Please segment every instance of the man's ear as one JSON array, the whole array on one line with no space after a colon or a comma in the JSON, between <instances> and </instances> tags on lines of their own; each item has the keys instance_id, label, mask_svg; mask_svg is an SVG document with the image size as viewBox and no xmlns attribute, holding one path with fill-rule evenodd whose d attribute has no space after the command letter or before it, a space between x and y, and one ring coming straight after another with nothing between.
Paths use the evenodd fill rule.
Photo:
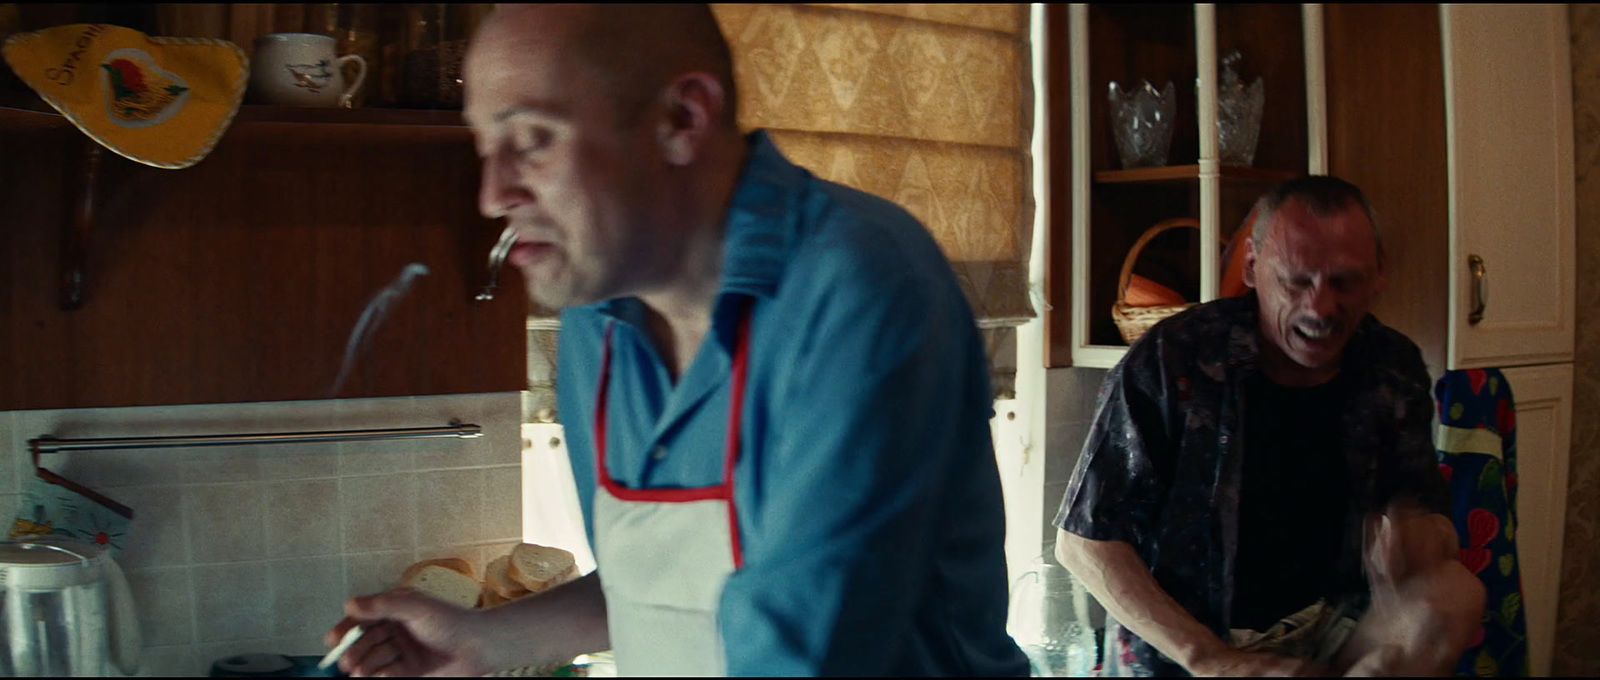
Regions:
<instances>
[{"instance_id":1,"label":"man's ear","mask_svg":"<svg viewBox=\"0 0 1600 680\"><path fill-rule=\"evenodd\" d=\"M680 75L668 84L663 91L665 103L665 115L658 125L657 140L664 158L673 165L686 165L698 158L706 141L720 124L727 106L726 92L716 77L704 72L691 72Z\"/></svg>"},{"instance_id":2,"label":"man's ear","mask_svg":"<svg viewBox=\"0 0 1600 680\"><path fill-rule=\"evenodd\" d=\"M1256 286L1256 267L1258 259L1258 254L1256 248L1255 240L1253 236L1245 239L1245 245L1246 249L1242 273L1242 282L1248 287L1254 289Z\"/></svg>"}]
</instances>

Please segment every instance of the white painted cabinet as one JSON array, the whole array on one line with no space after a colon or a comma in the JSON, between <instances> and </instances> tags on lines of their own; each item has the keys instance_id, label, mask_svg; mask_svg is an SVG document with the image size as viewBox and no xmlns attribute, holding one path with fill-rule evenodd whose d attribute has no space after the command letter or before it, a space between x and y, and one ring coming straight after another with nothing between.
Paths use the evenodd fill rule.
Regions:
<instances>
[{"instance_id":1,"label":"white painted cabinet","mask_svg":"<svg viewBox=\"0 0 1600 680\"><path fill-rule=\"evenodd\" d=\"M1548 676L1555 641L1570 451L1575 312L1575 220L1572 97L1568 11L1566 5L1440 5L1447 126L1449 233L1449 311L1446 359L1449 369L1499 367L1507 377L1516 400L1518 449L1517 548L1521 565L1531 673Z\"/></svg>"},{"instance_id":2,"label":"white painted cabinet","mask_svg":"<svg viewBox=\"0 0 1600 680\"><path fill-rule=\"evenodd\" d=\"M1573 364L1559 364L1503 370L1516 402L1517 473L1516 526L1515 542L1520 563L1531 675L1548 677L1555 638L1565 520L1567 476L1572 418Z\"/></svg>"},{"instance_id":3,"label":"white painted cabinet","mask_svg":"<svg viewBox=\"0 0 1600 680\"><path fill-rule=\"evenodd\" d=\"M1450 261L1448 366L1452 369L1561 363L1573 360L1575 275L1572 92L1566 5L1442 5L1440 14L1445 78L1450 228Z\"/></svg>"}]
</instances>

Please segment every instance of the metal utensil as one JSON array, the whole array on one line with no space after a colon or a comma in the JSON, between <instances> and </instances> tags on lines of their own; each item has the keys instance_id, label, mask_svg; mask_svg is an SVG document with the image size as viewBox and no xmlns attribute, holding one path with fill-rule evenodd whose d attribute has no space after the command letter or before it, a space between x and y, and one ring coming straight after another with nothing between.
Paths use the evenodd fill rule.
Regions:
<instances>
[{"instance_id":1,"label":"metal utensil","mask_svg":"<svg viewBox=\"0 0 1600 680\"><path fill-rule=\"evenodd\" d=\"M326 654L319 662L317 666L318 670L324 670L335 664L350 647L364 634L365 630L362 626L358 625L349 629L337 645Z\"/></svg>"},{"instance_id":2,"label":"metal utensil","mask_svg":"<svg viewBox=\"0 0 1600 680\"><path fill-rule=\"evenodd\" d=\"M492 300L497 287L498 275L510 250L516 242L516 233L513 227L507 226L502 232L498 241L489 255L489 265L490 281L475 298L480 301Z\"/></svg>"}]
</instances>

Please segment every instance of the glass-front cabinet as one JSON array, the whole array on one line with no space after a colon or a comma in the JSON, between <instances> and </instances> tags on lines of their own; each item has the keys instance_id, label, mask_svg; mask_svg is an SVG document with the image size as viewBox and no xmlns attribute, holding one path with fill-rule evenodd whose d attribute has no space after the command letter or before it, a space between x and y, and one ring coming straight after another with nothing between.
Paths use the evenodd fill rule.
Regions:
<instances>
[{"instance_id":1,"label":"glass-front cabinet","mask_svg":"<svg viewBox=\"0 0 1600 680\"><path fill-rule=\"evenodd\" d=\"M1320 6L1289 4L1074 4L1069 9L1067 42L1070 86L1071 365L1111 368L1144 329L1190 305L1241 292L1237 268L1230 270L1226 263L1243 259L1243 245L1233 237L1247 223L1255 199L1273 184L1308 172L1325 173Z\"/></svg>"}]
</instances>

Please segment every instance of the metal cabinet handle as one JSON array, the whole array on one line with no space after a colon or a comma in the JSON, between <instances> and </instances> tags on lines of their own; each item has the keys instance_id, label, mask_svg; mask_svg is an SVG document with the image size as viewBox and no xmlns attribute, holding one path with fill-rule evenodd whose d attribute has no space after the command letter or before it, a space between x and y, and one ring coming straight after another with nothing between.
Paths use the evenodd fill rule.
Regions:
<instances>
[{"instance_id":1,"label":"metal cabinet handle","mask_svg":"<svg viewBox=\"0 0 1600 680\"><path fill-rule=\"evenodd\" d=\"M1483 258L1472 253L1468 259L1469 268L1473 277L1473 287L1474 299L1472 309L1469 315L1469 325L1476 325L1482 321L1485 313L1487 302L1487 278L1486 264Z\"/></svg>"}]
</instances>

